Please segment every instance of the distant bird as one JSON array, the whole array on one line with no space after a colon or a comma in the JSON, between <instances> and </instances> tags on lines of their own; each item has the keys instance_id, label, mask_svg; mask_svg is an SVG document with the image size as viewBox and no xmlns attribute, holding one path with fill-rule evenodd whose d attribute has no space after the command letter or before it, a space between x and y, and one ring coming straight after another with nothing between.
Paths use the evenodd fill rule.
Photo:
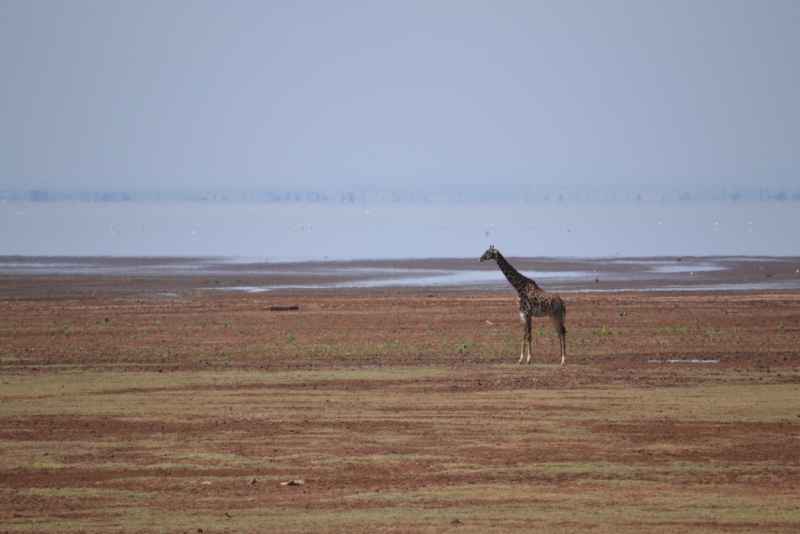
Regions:
<instances>
[{"instance_id":1,"label":"distant bird","mask_svg":"<svg viewBox=\"0 0 800 534\"><path fill-rule=\"evenodd\" d=\"M443 231L446 232L447 228L447 227L446 223L444 226L443 224Z\"/></svg>"},{"instance_id":2,"label":"distant bird","mask_svg":"<svg viewBox=\"0 0 800 534\"><path fill-rule=\"evenodd\" d=\"M717 222L715 222L715 232L718 232L719 227L719 223Z\"/></svg>"},{"instance_id":3,"label":"distant bird","mask_svg":"<svg viewBox=\"0 0 800 534\"><path fill-rule=\"evenodd\" d=\"M564 233L570 233L571 231L566 223L564 223Z\"/></svg>"},{"instance_id":4,"label":"distant bird","mask_svg":"<svg viewBox=\"0 0 800 534\"><path fill-rule=\"evenodd\" d=\"M144 233L144 224L140 224L141 233Z\"/></svg>"},{"instance_id":5,"label":"distant bird","mask_svg":"<svg viewBox=\"0 0 800 534\"><path fill-rule=\"evenodd\" d=\"M659 232L662 232L663 228L663 222L659 222L658 224L659 228Z\"/></svg>"},{"instance_id":6,"label":"distant bird","mask_svg":"<svg viewBox=\"0 0 800 534\"><path fill-rule=\"evenodd\" d=\"M111 223L111 230L112 236L115 232L115 230L114 225L115 224Z\"/></svg>"},{"instance_id":7,"label":"distant bird","mask_svg":"<svg viewBox=\"0 0 800 534\"><path fill-rule=\"evenodd\" d=\"M312 225L310 222L307 226L309 232L313 231L312 230Z\"/></svg>"},{"instance_id":8,"label":"distant bird","mask_svg":"<svg viewBox=\"0 0 800 534\"><path fill-rule=\"evenodd\" d=\"M749 222L749 233L753 234L753 222Z\"/></svg>"},{"instance_id":9,"label":"distant bird","mask_svg":"<svg viewBox=\"0 0 800 534\"><path fill-rule=\"evenodd\" d=\"M299 233L302 235L304 232L304 228L303 224L300 224L299 227Z\"/></svg>"},{"instance_id":10,"label":"distant bird","mask_svg":"<svg viewBox=\"0 0 800 534\"><path fill-rule=\"evenodd\" d=\"M534 225L533 223L532 228L532 229L535 234L536 228L535 223Z\"/></svg>"},{"instance_id":11,"label":"distant bird","mask_svg":"<svg viewBox=\"0 0 800 534\"><path fill-rule=\"evenodd\" d=\"M197 232L193 231L191 233L193 243L195 241L196 233Z\"/></svg>"}]
</instances>

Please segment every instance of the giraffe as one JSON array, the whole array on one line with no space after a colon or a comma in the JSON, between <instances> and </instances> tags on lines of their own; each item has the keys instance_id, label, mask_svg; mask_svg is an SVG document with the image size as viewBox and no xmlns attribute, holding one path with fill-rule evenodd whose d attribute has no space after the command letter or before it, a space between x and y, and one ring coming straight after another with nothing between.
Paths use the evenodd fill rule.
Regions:
<instances>
[{"instance_id":1,"label":"giraffe","mask_svg":"<svg viewBox=\"0 0 800 534\"><path fill-rule=\"evenodd\" d=\"M566 356L566 329L564 325L566 314L566 306L560 297L544 291L532 280L521 274L512 266L508 262L494 246L490 246L488 250L480 257L479 262L494 259L500 269L518 293L518 306L524 329L524 334L520 359L518 363L521 364L525 355L526 345L528 354L526 363L530 364L531 354L531 317L539 317L548 316L553 324L558 334L560 343L561 365L564 365Z\"/></svg>"}]
</instances>

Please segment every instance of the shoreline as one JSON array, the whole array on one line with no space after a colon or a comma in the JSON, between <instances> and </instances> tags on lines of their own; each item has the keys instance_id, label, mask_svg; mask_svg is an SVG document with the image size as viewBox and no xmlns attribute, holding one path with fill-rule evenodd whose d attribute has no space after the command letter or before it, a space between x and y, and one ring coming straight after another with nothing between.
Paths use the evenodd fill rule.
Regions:
<instances>
[{"instance_id":1,"label":"shoreline","mask_svg":"<svg viewBox=\"0 0 800 534\"><path fill-rule=\"evenodd\" d=\"M468 258L449 258L276 262L238 258L202 257L124 257L0 256L0 297L116 295L187 297L228 292L251 293L311 292L428 293L503 293L509 284L495 265ZM516 268L548 291L570 293L634 292L749 292L800 292L800 257L741 257L709 256L705 257L533 258L508 258Z\"/></svg>"}]
</instances>

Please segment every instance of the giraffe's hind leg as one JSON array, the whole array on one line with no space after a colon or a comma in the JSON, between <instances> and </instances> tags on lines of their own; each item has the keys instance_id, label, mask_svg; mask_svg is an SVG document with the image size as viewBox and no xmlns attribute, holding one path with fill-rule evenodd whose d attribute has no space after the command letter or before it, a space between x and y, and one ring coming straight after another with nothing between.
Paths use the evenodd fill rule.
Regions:
<instances>
[{"instance_id":1,"label":"giraffe's hind leg","mask_svg":"<svg viewBox=\"0 0 800 534\"><path fill-rule=\"evenodd\" d=\"M559 337L559 345L561 358L561 365L565 365L566 353L566 329L564 325L565 319L563 312L562 314L556 315L551 316L551 320L554 326Z\"/></svg>"}]
</instances>

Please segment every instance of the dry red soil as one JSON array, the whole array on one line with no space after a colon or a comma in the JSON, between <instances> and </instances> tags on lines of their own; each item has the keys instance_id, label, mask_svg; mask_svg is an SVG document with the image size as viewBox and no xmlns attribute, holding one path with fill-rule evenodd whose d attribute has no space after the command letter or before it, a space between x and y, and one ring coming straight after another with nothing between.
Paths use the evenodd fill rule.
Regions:
<instances>
[{"instance_id":1,"label":"dry red soil","mask_svg":"<svg viewBox=\"0 0 800 534\"><path fill-rule=\"evenodd\" d=\"M677 461L726 466L671 478L663 492L722 485L733 499L744 495L787 496L800 491L800 411L794 419L700 421L673 413L660 419L615 420L598 416L609 406L550 401L523 407L512 405L515 392L562 392L564 400L598 391L670 390L707 384L732 375L735 384L800 384L800 293L567 294L568 366L555 372L559 360L557 340L547 319L535 322L534 362L548 368L516 366L522 333L513 295L302 293L228 294L187 298L80 297L1 299L0 376L6 381L75 372L182 373L219 376L235 372L265 373L431 367L442 373L380 380L304 375L293 381L186 383L113 389L119 396L173 395L195 405L208 390L221 399L247 398L241 410L225 415L219 406L202 406L179 419L171 415L141 419L99 413L6 413L0 420L0 440L9 451L14 443L95 443L103 447L71 447L58 457L60 468L6 465L0 472L0 527L37 529L22 521L50 515L74 521L104 517L97 499L25 491L99 487L157 494L159 510L236 516L241 510L274 507L302 510L366 509L400 505L377 500L349 498L360 493L409 493L498 484L547 488L543 503L568 490L572 474L521 469L533 460L539 463L596 461L657 471ZM153 467L164 459L132 443L169 439L169 443L213 442L214 452L240 458L234 462L200 460L186 468ZM502 437L487 439L487 429L513 419L515 434L545 437L557 430L542 422L549 417L595 438L561 443L545 439L504 445ZM302 416L286 407L283 419L261 415L248 401L270 399L312 399ZM458 510L489 503L484 496L466 494L452 503L439 504L458 518ZM307 478L303 487L289 488L273 483L243 484L244 477L288 480L296 472ZM710 522L676 524L675 530L741 530L739 526ZM493 408L458 400L477 394L508 398L508 404ZM457 448L459 462L481 469L443 469L438 459ZM763 531L793 531L799 523L774 520ZM402 405L382 406L382 398L409 396L406 416ZM358 459L385 454L407 460L371 463ZM39 404L55 403L58 392L37 391ZM214 484L186 486L186 480L215 479ZM222 525L205 531L236 531L238 527ZM522 522L505 527L527 529L538 524ZM535 504L535 498L523 492L520 503ZM328 395L335 408L327 412L322 395ZM318 463L322 454L341 463ZM403 436L395 441L375 438L383 435ZM668 363L671 359L706 363ZM744 530L762 530L750 523ZM423 407L410 399L425 399Z\"/></svg>"},{"instance_id":2,"label":"dry red soil","mask_svg":"<svg viewBox=\"0 0 800 534\"><path fill-rule=\"evenodd\" d=\"M240 368L290 369L356 365L408 365L438 363L514 363L519 353L522 331L513 295L357 295L345 293L201 296L197 298L116 298L109 297L2 299L4 365L24 369L55 364L88 365L111 363L159 366L165 371L193 364L201 353L203 365L217 365L226 360ZM568 306L567 321L569 352L567 363L618 363L625 366L672 359L713 359L725 364L796 364L800 318L800 293L708 293L690 294L564 294ZM546 319L534 320L536 363L554 363L559 359L552 328Z\"/></svg>"}]
</instances>

